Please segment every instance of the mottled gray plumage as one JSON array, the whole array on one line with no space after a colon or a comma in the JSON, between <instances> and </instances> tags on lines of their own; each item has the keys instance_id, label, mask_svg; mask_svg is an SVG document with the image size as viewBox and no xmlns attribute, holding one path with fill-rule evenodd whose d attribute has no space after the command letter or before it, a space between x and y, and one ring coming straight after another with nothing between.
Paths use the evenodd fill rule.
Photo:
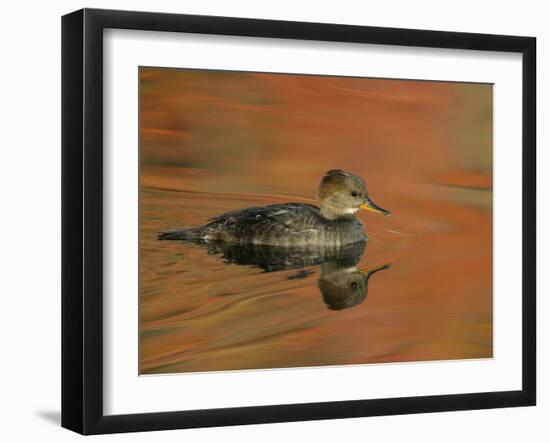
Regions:
<instances>
[{"instance_id":1,"label":"mottled gray plumage","mask_svg":"<svg viewBox=\"0 0 550 443\"><path fill-rule=\"evenodd\" d=\"M365 240L366 236L363 222L353 214L362 207L389 215L389 212L375 205L368 197L366 185L361 178L351 173L340 170L330 170L323 178L319 187L319 194L320 207L302 203L287 203L248 208L229 212L213 218L206 225L188 229L174 229L160 232L159 239L231 243L240 244L257 244L281 246L334 245L345 245Z\"/></svg>"}]
</instances>

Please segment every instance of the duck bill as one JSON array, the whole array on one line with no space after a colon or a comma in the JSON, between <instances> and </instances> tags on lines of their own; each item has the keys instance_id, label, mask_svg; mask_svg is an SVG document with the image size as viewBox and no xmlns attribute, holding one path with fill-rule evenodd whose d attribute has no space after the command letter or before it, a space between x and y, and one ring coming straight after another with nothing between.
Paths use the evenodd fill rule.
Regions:
<instances>
[{"instance_id":1,"label":"duck bill","mask_svg":"<svg viewBox=\"0 0 550 443\"><path fill-rule=\"evenodd\" d=\"M390 263L371 268L368 268L360 269L359 272L364 275L368 277L379 271L380 271L392 268Z\"/></svg>"},{"instance_id":2,"label":"duck bill","mask_svg":"<svg viewBox=\"0 0 550 443\"><path fill-rule=\"evenodd\" d=\"M364 203L360 205L360 208L379 213L384 215L387 216L391 215L391 212L383 208L382 208L376 204L371 200L368 198L366 198Z\"/></svg>"}]
</instances>

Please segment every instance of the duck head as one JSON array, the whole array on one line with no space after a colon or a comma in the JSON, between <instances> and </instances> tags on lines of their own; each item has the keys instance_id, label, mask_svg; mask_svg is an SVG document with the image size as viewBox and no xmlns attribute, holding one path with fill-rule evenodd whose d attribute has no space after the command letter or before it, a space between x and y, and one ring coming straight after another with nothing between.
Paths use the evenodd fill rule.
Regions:
<instances>
[{"instance_id":1,"label":"duck head","mask_svg":"<svg viewBox=\"0 0 550 443\"><path fill-rule=\"evenodd\" d=\"M339 170L329 170L320 182L318 193L321 214L327 219L332 220L352 215L360 209L364 209L380 213L387 216L392 214L391 213L377 205L369 198L366 184L362 178L350 172Z\"/></svg>"}]
</instances>

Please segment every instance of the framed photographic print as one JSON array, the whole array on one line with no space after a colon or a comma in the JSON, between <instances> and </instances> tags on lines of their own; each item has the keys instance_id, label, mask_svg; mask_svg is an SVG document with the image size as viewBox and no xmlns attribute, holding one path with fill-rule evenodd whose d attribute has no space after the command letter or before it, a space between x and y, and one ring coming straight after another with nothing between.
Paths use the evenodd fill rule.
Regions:
<instances>
[{"instance_id":1,"label":"framed photographic print","mask_svg":"<svg viewBox=\"0 0 550 443\"><path fill-rule=\"evenodd\" d=\"M62 426L84 434L93 434L535 405L536 394L535 291L535 161L535 38L203 16L84 9L62 17L62 155L63 165Z\"/></svg>"}]
</instances>

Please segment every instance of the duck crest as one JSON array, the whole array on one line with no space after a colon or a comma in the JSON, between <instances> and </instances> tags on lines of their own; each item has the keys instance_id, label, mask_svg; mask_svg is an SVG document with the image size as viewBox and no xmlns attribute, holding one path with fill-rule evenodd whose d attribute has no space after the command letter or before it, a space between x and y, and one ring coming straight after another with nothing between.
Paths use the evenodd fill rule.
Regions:
<instances>
[{"instance_id":1,"label":"duck crest","mask_svg":"<svg viewBox=\"0 0 550 443\"><path fill-rule=\"evenodd\" d=\"M341 174L339 175L349 176L349 172L348 174L346 171L339 169L332 169L328 171L327 170L326 175L336 175Z\"/></svg>"}]
</instances>

